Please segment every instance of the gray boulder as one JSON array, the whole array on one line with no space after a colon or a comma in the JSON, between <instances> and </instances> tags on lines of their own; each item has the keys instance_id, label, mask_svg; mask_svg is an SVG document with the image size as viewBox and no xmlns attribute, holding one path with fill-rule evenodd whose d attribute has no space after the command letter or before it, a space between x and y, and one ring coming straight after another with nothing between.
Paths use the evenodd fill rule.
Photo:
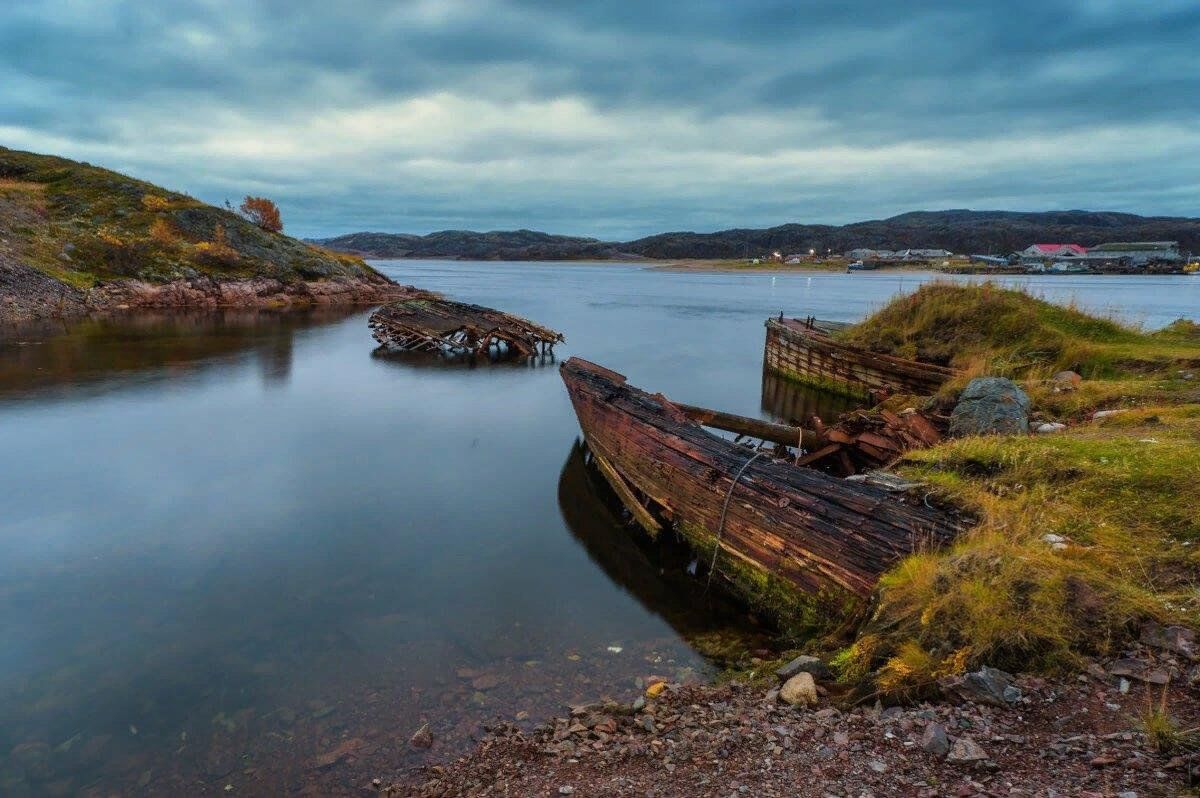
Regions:
<instances>
[{"instance_id":1,"label":"gray boulder","mask_svg":"<svg viewBox=\"0 0 1200 798\"><path fill-rule=\"evenodd\" d=\"M951 415L950 434L956 436L1028 433L1029 428L1030 398L1013 380L996 377L973 378L962 393Z\"/></svg>"},{"instance_id":2,"label":"gray boulder","mask_svg":"<svg viewBox=\"0 0 1200 798\"><path fill-rule=\"evenodd\" d=\"M946 756L950 750L951 745L945 728L942 724L935 721L929 723L924 730L921 740L922 750L939 757Z\"/></svg>"},{"instance_id":3,"label":"gray boulder","mask_svg":"<svg viewBox=\"0 0 1200 798\"><path fill-rule=\"evenodd\" d=\"M825 680L832 678L832 671L819 658L807 655L800 655L776 670L776 675L785 682L801 672L811 673L816 679Z\"/></svg>"},{"instance_id":4,"label":"gray boulder","mask_svg":"<svg viewBox=\"0 0 1200 798\"><path fill-rule=\"evenodd\" d=\"M946 693L955 696L964 701L986 704L999 707L1005 707L1017 703L1021 697L1021 691L1015 686L1012 675L1000 670L984 665L980 670L962 675L945 678L938 683Z\"/></svg>"}]
</instances>

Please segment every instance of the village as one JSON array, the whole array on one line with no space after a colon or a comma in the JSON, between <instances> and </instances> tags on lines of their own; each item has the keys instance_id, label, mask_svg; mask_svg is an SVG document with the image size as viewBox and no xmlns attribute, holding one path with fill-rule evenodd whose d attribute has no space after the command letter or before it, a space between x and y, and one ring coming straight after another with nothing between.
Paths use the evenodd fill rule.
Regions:
<instances>
[{"instance_id":1,"label":"village","mask_svg":"<svg viewBox=\"0 0 1200 798\"><path fill-rule=\"evenodd\" d=\"M917 248L897 249L855 248L838 255L827 249L823 255L814 248L805 253L787 254L776 252L750 261L751 265L778 263L797 266L818 263L828 266L844 266L849 271L870 271L889 268L925 268L957 273L1017 274L1192 274L1200 272L1200 255L1182 251L1178 241L1104 242L1090 247L1074 243L1035 243L1007 255L987 254L960 254L939 248Z\"/></svg>"}]
</instances>

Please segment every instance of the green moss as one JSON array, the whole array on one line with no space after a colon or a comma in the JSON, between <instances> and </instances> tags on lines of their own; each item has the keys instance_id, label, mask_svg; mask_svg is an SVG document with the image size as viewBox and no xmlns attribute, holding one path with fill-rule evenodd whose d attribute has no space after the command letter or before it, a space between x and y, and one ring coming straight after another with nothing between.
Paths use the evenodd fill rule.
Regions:
<instances>
[{"instance_id":1,"label":"green moss","mask_svg":"<svg viewBox=\"0 0 1200 798\"><path fill-rule=\"evenodd\" d=\"M763 615L778 627L783 638L790 641L802 641L830 631L860 613L863 608L862 602L849 593L830 590L815 594L806 593L797 589L788 581L755 566L722 550L716 559L716 571L751 608ZM705 562L711 562L716 538L707 530L692 524L681 524L679 531Z\"/></svg>"},{"instance_id":2,"label":"green moss","mask_svg":"<svg viewBox=\"0 0 1200 798\"><path fill-rule=\"evenodd\" d=\"M820 375L801 374L786 368L773 369L773 373L791 382L815 388L822 391L858 400L864 400L869 397L869 393L860 383L834 380Z\"/></svg>"}]
</instances>

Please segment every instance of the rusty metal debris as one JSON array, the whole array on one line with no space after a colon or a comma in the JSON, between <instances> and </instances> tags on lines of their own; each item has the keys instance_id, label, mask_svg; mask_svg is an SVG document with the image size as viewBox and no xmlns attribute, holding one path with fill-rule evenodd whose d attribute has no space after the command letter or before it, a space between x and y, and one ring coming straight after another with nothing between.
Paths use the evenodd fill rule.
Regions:
<instances>
[{"instance_id":1,"label":"rusty metal debris","mask_svg":"<svg viewBox=\"0 0 1200 798\"><path fill-rule=\"evenodd\" d=\"M435 298L417 298L390 303L374 313L368 320L373 336L383 347L394 351L423 352L452 357L488 357L499 360L533 357L551 352L555 344L566 340L561 333L517 316L483 306Z\"/></svg>"}]
</instances>

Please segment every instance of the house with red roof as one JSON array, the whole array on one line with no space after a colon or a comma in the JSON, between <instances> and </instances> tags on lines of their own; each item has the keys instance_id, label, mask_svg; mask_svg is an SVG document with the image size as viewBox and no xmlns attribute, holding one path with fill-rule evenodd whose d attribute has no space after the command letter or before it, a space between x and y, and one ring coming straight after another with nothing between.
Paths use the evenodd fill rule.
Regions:
<instances>
[{"instance_id":1,"label":"house with red roof","mask_svg":"<svg viewBox=\"0 0 1200 798\"><path fill-rule=\"evenodd\" d=\"M1045 244L1034 244L1019 253L1022 258L1035 259L1059 259L1081 257L1087 254L1087 248L1077 244L1059 243L1047 243Z\"/></svg>"}]
</instances>

